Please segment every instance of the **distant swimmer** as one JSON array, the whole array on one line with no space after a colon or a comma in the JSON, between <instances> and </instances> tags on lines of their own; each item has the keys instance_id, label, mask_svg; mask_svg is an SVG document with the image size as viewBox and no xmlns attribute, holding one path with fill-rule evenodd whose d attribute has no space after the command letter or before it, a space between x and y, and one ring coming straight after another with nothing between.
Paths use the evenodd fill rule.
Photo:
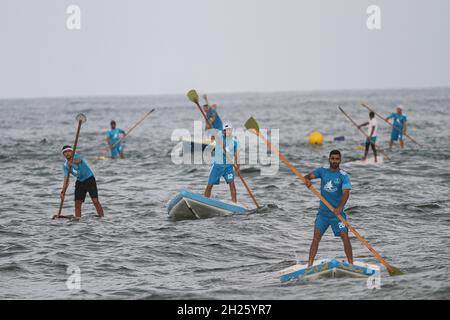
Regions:
<instances>
[{"instance_id":1,"label":"distant swimmer","mask_svg":"<svg viewBox=\"0 0 450 320\"><path fill-rule=\"evenodd\" d=\"M397 108L396 113L392 113L391 115L386 118L386 122L393 118L393 126L391 134L391 137L389 145L389 149L393 149L392 148L394 141L400 141L400 144L401 148L405 148L404 147L403 135L406 135L407 131L407 118L402 112L403 107L400 104Z\"/></svg>"},{"instance_id":2,"label":"distant swimmer","mask_svg":"<svg viewBox=\"0 0 450 320\"><path fill-rule=\"evenodd\" d=\"M103 209L99 201L96 180L92 171L86 161L77 152L73 157L73 148L67 145L63 147L62 152L66 159L63 167L64 173L64 182L63 189L61 193L61 198L63 198L68 187L68 180L69 171L68 173L69 162L71 162L71 174L77 178L75 185L75 218L81 218L81 210L82 204L85 200L87 192L89 193L96 210L98 216L103 217L104 215Z\"/></svg>"},{"instance_id":3,"label":"distant swimmer","mask_svg":"<svg viewBox=\"0 0 450 320\"><path fill-rule=\"evenodd\" d=\"M339 167L341 162L341 154L339 150L334 150L330 152L329 159L330 168L326 168L322 167L315 170L304 177L306 179L305 183L308 188L312 185L311 180L321 178L321 195L335 208L334 212L330 211L324 203L320 202L318 213L316 217L313 239L310 249L308 267L312 266L322 237L330 225L335 236L340 236L343 242L345 253L350 264L353 264L353 259L352 248L348 234L348 230L345 225L341 222L337 216L340 215L347 220L344 208L350 196L351 184L349 175Z\"/></svg>"},{"instance_id":4,"label":"distant swimmer","mask_svg":"<svg viewBox=\"0 0 450 320\"><path fill-rule=\"evenodd\" d=\"M222 144L218 144L217 144L213 162L211 168L206 189L205 188L204 196L210 198L213 186L220 184L220 178L223 177L228 185L229 185L232 201L236 203L237 199L236 188L234 180L235 174L233 166L233 162L239 171L240 166L239 163L239 141L232 136L232 128L231 124L225 124L222 137ZM228 159L221 145L223 144L226 149L226 153L228 154Z\"/></svg>"},{"instance_id":5,"label":"distant swimmer","mask_svg":"<svg viewBox=\"0 0 450 320\"><path fill-rule=\"evenodd\" d=\"M209 135L211 135L211 140L214 141L214 134L222 134L223 128L223 123L216 109L217 109L217 105L209 105L209 103L205 94L204 97L207 102L207 103L203 105L203 109L205 113L208 120L205 127L208 134Z\"/></svg>"},{"instance_id":6,"label":"distant swimmer","mask_svg":"<svg viewBox=\"0 0 450 320\"><path fill-rule=\"evenodd\" d=\"M365 152L364 157L362 161L363 161L367 160L369 149L370 145L371 146L374 154L374 161L377 162L377 154L376 145L377 135L378 125L376 117L375 119L375 114L372 110L369 114L369 121L362 124L358 126L358 128L365 127L363 126L368 126L368 137L366 141L365 148Z\"/></svg>"},{"instance_id":7,"label":"distant swimmer","mask_svg":"<svg viewBox=\"0 0 450 320\"><path fill-rule=\"evenodd\" d=\"M115 159L118 155L123 159L125 158L123 152L124 146L119 142L121 138L119 134L125 135L125 131L119 128L116 128L116 123L113 119L110 124L112 129L108 131L106 140L111 150L111 157Z\"/></svg>"}]
</instances>

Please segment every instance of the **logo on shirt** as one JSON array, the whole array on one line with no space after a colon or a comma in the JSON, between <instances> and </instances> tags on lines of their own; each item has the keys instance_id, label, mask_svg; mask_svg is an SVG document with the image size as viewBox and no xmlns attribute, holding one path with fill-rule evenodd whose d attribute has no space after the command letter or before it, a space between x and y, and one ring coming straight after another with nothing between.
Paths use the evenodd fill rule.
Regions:
<instances>
[{"instance_id":1,"label":"logo on shirt","mask_svg":"<svg viewBox=\"0 0 450 320\"><path fill-rule=\"evenodd\" d=\"M334 186L332 181L330 181L332 180L328 181L325 185L323 189L326 191L332 193L330 192L335 192L337 191L337 187Z\"/></svg>"}]
</instances>

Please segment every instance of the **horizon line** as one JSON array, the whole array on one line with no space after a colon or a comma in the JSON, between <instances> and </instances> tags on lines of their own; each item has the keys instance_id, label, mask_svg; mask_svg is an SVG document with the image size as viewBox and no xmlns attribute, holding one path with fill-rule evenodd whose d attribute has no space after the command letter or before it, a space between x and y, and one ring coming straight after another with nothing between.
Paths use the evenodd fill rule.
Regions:
<instances>
[{"instance_id":1,"label":"horizon line","mask_svg":"<svg viewBox=\"0 0 450 320\"><path fill-rule=\"evenodd\" d=\"M253 90L239 91L226 91L218 92L220 91L206 93L209 95L223 95L246 94L266 94L289 93L316 93L337 92L372 91L383 91L406 90L420 90L443 89L450 89L450 85L444 85L440 86L395 87L363 88L329 89L294 90L286 90L264 91ZM88 94L84 95L60 95L40 96L18 97L20 96L4 97L0 97L0 101L21 100L36 100L59 99L79 99L100 98L111 97L115 98L126 97L150 97L173 96L185 95L185 93L176 92L178 93L151 93L129 94L98 94L92 95ZM186 92L190 90L191 89L187 89Z\"/></svg>"}]
</instances>

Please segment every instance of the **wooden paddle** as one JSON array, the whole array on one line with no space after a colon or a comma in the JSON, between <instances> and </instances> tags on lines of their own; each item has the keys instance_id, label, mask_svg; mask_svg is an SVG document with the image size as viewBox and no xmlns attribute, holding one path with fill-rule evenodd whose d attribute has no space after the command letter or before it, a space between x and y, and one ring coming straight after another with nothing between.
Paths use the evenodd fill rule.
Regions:
<instances>
[{"instance_id":1,"label":"wooden paddle","mask_svg":"<svg viewBox=\"0 0 450 320\"><path fill-rule=\"evenodd\" d=\"M402 133L400 129L396 127L379 114L367 105L368 104L362 103L361 105L366 108L370 111L373 111L378 117L382 119L387 123L393 128L401 133ZM422 147L424 146L419 143L413 138L408 134L406 132L404 135L409 138L412 142Z\"/></svg>"},{"instance_id":2,"label":"wooden paddle","mask_svg":"<svg viewBox=\"0 0 450 320\"><path fill-rule=\"evenodd\" d=\"M250 131L262 139L271 150L276 153L279 157L304 184L306 182L304 176L299 173L296 168L292 166L286 158L261 134L259 130L259 126L255 119L252 117L246 121L245 125L246 129ZM361 236L341 215L336 215L341 221L369 250L386 268L391 276L404 274L397 268L392 266L385 260L381 256L378 252L376 252L366 239ZM335 208L330 205L328 201L325 200L316 188L311 185L309 188L327 207L330 211L334 212Z\"/></svg>"},{"instance_id":3,"label":"wooden paddle","mask_svg":"<svg viewBox=\"0 0 450 320\"><path fill-rule=\"evenodd\" d=\"M87 121L87 119L85 115L81 113L76 116L76 119L78 123L78 124L74 146L73 148L71 161L68 161L68 176L64 179L67 179L67 186L69 183L72 165L72 163L74 159L77 147L80 132L81 128L81 125ZM58 212L56 215L54 215L52 219L59 218L67 218L66 216L62 216L61 213L63 208L65 197L66 190L63 190L63 194L62 195Z\"/></svg>"},{"instance_id":4,"label":"wooden paddle","mask_svg":"<svg viewBox=\"0 0 450 320\"><path fill-rule=\"evenodd\" d=\"M339 110L348 118L351 123L357 127L359 131L365 135L368 140L370 139L369 135L365 134L367 133L363 131L351 117L339 106ZM390 160L390 159L387 155L383 149L377 147L377 146L374 142L375 148L375 149L380 151L386 158L386 159Z\"/></svg>"},{"instance_id":5,"label":"wooden paddle","mask_svg":"<svg viewBox=\"0 0 450 320\"><path fill-rule=\"evenodd\" d=\"M258 209L261 208L249 187L237 167L234 163L229 157L224 144L223 145L222 140L220 140L224 153L226 156L228 161L233 163L233 166L236 172L243 184L252 200ZM205 120L210 126L212 129L212 124L206 116L206 115L204 111L201 107L199 103L199 97L196 91L194 90L190 90L187 94L188 99L194 103L196 105L203 116Z\"/></svg>"},{"instance_id":6,"label":"wooden paddle","mask_svg":"<svg viewBox=\"0 0 450 320\"><path fill-rule=\"evenodd\" d=\"M126 132L119 140L110 147L104 149L103 154L107 152L112 149L123 141L131 132L147 118L155 109L153 109L148 112ZM95 159L99 160L104 158L103 156L99 156Z\"/></svg>"}]
</instances>

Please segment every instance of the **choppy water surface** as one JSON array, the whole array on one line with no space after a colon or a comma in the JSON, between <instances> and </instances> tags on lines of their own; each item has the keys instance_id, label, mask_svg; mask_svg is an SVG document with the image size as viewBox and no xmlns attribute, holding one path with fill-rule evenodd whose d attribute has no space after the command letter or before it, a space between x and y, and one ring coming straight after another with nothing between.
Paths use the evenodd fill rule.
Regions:
<instances>
[{"instance_id":1,"label":"choppy water surface","mask_svg":"<svg viewBox=\"0 0 450 320\"><path fill-rule=\"evenodd\" d=\"M265 128L280 128L280 151L304 174L318 165L326 165L327 154L333 148L341 148L346 162L358 159L363 153L356 148L364 139L336 109L339 104L359 122L366 120L367 112L358 104L365 100L386 116L400 103L404 104L410 121L410 133L426 147L421 148L408 143L404 151L396 149L388 155L393 159L380 166L342 165L352 176L353 189L348 207L350 221L389 262L407 272L404 276L391 278L383 269L380 290L368 290L364 279L323 279L307 283L280 284L275 272L307 258L318 202L283 164L276 176L263 176L251 171L244 173L259 202L271 205L271 209L258 214L193 221L169 221L164 205L182 189L202 193L210 170L207 165L176 165L171 162L171 150L177 144L169 139L175 127L193 130L193 120L201 120L199 112L184 96L44 99L0 101L2 138L0 142L0 298L15 299L55 298L132 299L150 298L279 299L448 299L450 295L449 267L450 227L450 190L448 109L450 105L450 89L211 95L211 99L223 104L219 110L223 119L240 128L249 116L254 116ZM58 208L62 177L61 145L73 142L75 130L74 116L80 111L89 119L80 132L79 151L89 162L95 173L106 218L95 218L93 205L87 199L81 222L49 220ZM115 161L94 161L104 145L104 133L113 117L125 131L151 107L158 108L130 137L126 144L127 159ZM317 258L344 258L342 243L329 230L322 241ZM67 267L77 265L81 271L81 291L67 290ZM355 259L371 263L378 261L352 236ZM323 147L310 147L307 142L307 135L314 130L321 131L327 139ZM252 204L241 183L237 182L239 201L251 208ZM389 127L380 121L380 146L387 146ZM213 190L213 195L220 199L229 199L227 187L223 184ZM64 212L73 213L73 178ZM332 142L335 136L346 136L345 142Z\"/></svg>"}]
</instances>

